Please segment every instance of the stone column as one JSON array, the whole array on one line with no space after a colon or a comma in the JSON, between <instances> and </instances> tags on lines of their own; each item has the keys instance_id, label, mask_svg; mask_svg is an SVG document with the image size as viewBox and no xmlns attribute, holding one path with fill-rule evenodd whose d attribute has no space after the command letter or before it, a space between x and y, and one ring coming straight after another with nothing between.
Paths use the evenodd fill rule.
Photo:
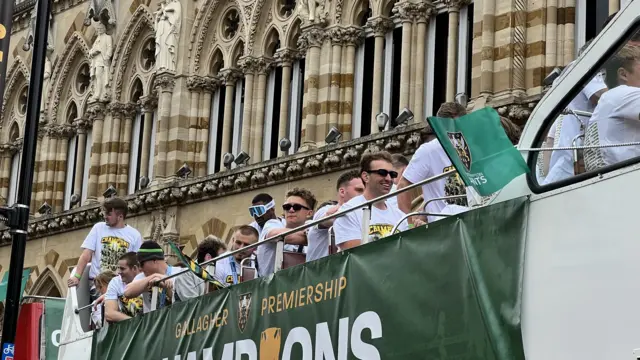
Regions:
<instances>
[{"instance_id":1,"label":"stone column","mask_svg":"<svg viewBox=\"0 0 640 360\"><path fill-rule=\"evenodd\" d=\"M409 107L410 103L411 87L411 59L412 37L412 20L413 22L412 10L415 4L407 2L398 2L394 7L393 11L402 22L402 41L400 85L399 98L399 111L401 112L405 107Z\"/></svg>"},{"instance_id":2,"label":"stone column","mask_svg":"<svg viewBox=\"0 0 640 360\"><path fill-rule=\"evenodd\" d=\"M101 184L104 189L111 185L117 188L118 158L119 152L120 136L122 119L124 115L125 108L125 104L119 103L112 103L109 107L111 114L111 127L108 128L109 135L108 139L103 146L103 151L108 153L107 163L102 168L106 170L107 175L105 184ZM118 195L123 195L122 193L118 193Z\"/></svg>"},{"instance_id":3,"label":"stone column","mask_svg":"<svg viewBox=\"0 0 640 360\"><path fill-rule=\"evenodd\" d=\"M611 15L615 13L620 10L620 4L621 0L609 0L609 15Z\"/></svg>"},{"instance_id":4,"label":"stone column","mask_svg":"<svg viewBox=\"0 0 640 360\"><path fill-rule=\"evenodd\" d=\"M351 139L352 129L353 105L353 92L354 82L355 60L355 55L356 47L360 45L364 39L364 30L359 27L352 26L346 28L344 35L346 59L346 65L342 70L342 82L345 93L344 103L342 117L339 128L339 130L342 134L341 140L345 141Z\"/></svg>"},{"instance_id":5,"label":"stone column","mask_svg":"<svg viewBox=\"0 0 640 360\"><path fill-rule=\"evenodd\" d=\"M484 96L485 99L493 93L493 79L494 75L493 70L493 57L495 38L495 22L496 0L484 0L482 3L482 35L481 40L482 46L480 64L480 96ZM557 14L555 9L551 11L552 2L558 3L556 0L549 0L547 4L547 21L549 21L551 16L555 19ZM555 37L555 27L547 26L547 35L551 35L551 28L554 28L553 37ZM552 45L554 49L553 54L551 57L555 59L555 42ZM548 37L546 43L548 51L550 42ZM547 62L548 66L554 66ZM477 105L483 105L482 101ZM547 61L550 58L547 55Z\"/></svg>"},{"instance_id":6,"label":"stone column","mask_svg":"<svg viewBox=\"0 0 640 360\"><path fill-rule=\"evenodd\" d=\"M158 89L159 97L158 109L159 116L156 137L156 155L154 166L154 179L162 180L174 174L167 174L167 169L168 157L167 159L171 114L171 103L175 81L175 75L170 72L165 72L160 74L156 77L155 84Z\"/></svg>"},{"instance_id":7,"label":"stone column","mask_svg":"<svg viewBox=\"0 0 640 360\"><path fill-rule=\"evenodd\" d=\"M416 63L415 84L414 107L412 110L414 114L414 122L421 122L425 121L424 106L425 82L424 84L425 72L425 58L426 52L424 39L427 37L427 27L429 18L433 11L433 9L429 7L420 6L415 13L417 33L417 50ZM457 49L457 39L456 42L453 46L449 44L449 55L452 47Z\"/></svg>"},{"instance_id":8,"label":"stone column","mask_svg":"<svg viewBox=\"0 0 640 360\"><path fill-rule=\"evenodd\" d=\"M252 156L250 145L251 145L252 121L253 94L254 82L254 74L256 66L256 59L251 57L243 57L240 61L239 65L245 77L244 103L241 142L241 150Z\"/></svg>"},{"instance_id":9,"label":"stone column","mask_svg":"<svg viewBox=\"0 0 640 360\"><path fill-rule=\"evenodd\" d=\"M185 160L192 169L196 170L196 145L198 133L199 113L200 108L199 103L200 97L203 90L204 80L201 76L190 76L187 80L187 88L190 92L190 109L188 135L187 158ZM205 101L202 106L207 106Z\"/></svg>"},{"instance_id":10,"label":"stone column","mask_svg":"<svg viewBox=\"0 0 640 360\"><path fill-rule=\"evenodd\" d=\"M458 36L459 22L460 0L449 0L445 2L448 6L448 39L447 62L447 72L446 101L451 102L455 100L457 81L457 64Z\"/></svg>"},{"instance_id":11,"label":"stone column","mask_svg":"<svg viewBox=\"0 0 640 360\"><path fill-rule=\"evenodd\" d=\"M313 24L304 27L298 41L298 46L306 51L306 62L304 78L304 89L305 95L303 99L301 146L305 150L315 146L318 106L319 74L320 66L320 53L321 47L324 41L324 31L317 25Z\"/></svg>"},{"instance_id":12,"label":"stone column","mask_svg":"<svg viewBox=\"0 0 640 360\"><path fill-rule=\"evenodd\" d=\"M204 100L200 106L203 111L203 115L199 117L198 126L197 140L195 149L196 153L196 163L193 172L199 176L206 176L207 168L207 154L209 145L208 143L209 139L210 127L212 96L215 92L220 84L219 79L209 77L204 79L203 88L203 96ZM216 129L212 131L218 131Z\"/></svg>"},{"instance_id":13,"label":"stone column","mask_svg":"<svg viewBox=\"0 0 640 360\"><path fill-rule=\"evenodd\" d=\"M140 156L141 160L140 171L141 176L149 177L149 158L151 150L151 142L153 126L153 122L154 110L157 108L158 104L157 98L153 96L144 96L140 98L144 120L143 131L143 139ZM139 179L135 179L135 181L139 181Z\"/></svg>"},{"instance_id":14,"label":"stone column","mask_svg":"<svg viewBox=\"0 0 640 360\"><path fill-rule=\"evenodd\" d=\"M89 173L89 181L87 189L87 203L93 202L97 202L99 194L100 195L98 187L98 180L100 173L100 156L102 152L101 139L102 139L104 122L104 105L101 103L91 104L87 112L90 120L93 124L91 156L91 165Z\"/></svg>"},{"instance_id":15,"label":"stone column","mask_svg":"<svg viewBox=\"0 0 640 360\"><path fill-rule=\"evenodd\" d=\"M118 145L118 155L116 175L116 189L121 196L128 193L129 171L131 143L133 120L137 112L137 105L130 103L124 105L122 115L125 120L120 132L121 136ZM138 181L138 179L133 179L133 181Z\"/></svg>"},{"instance_id":16,"label":"stone column","mask_svg":"<svg viewBox=\"0 0 640 360\"><path fill-rule=\"evenodd\" d=\"M0 182L1 186L0 191L0 195L5 205L8 205L8 197L10 184L11 170L12 159L14 152L14 147L6 144L0 147L0 153L2 166L0 176Z\"/></svg>"},{"instance_id":17,"label":"stone column","mask_svg":"<svg viewBox=\"0 0 640 360\"><path fill-rule=\"evenodd\" d=\"M70 125L65 124L60 126L59 131L59 136L54 175L54 187L52 200L51 204L53 212L58 212L63 210L67 167L67 159L69 140L72 137L76 134L75 129Z\"/></svg>"},{"instance_id":18,"label":"stone column","mask_svg":"<svg viewBox=\"0 0 640 360\"><path fill-rule=\"evenodd\" d=\"M375 39L373 73L372 106L371 123L370 132L373 134L379 132L379 129L376 122L376 117L382 110L383 85L384 81L383 77L384 73L384 53L385 37L388 32L393 29L393 22L385 17L379 16L374 18L369 19L367 26L373 31Z\"/></svg>"},{"instance_id":19,"label":"stone column","mask_svg":"<svg viewBox=\"0 0 640 360\"><path fill-rule=\"evenodd\" d=\"M76 160L75 171L73 194L82 195L82 187L84 179L83 174L84 170L85 158L85 154L87 135L88 122L81 118L75 120L73 124L76 129L78 135L77 144Z\"/></svg>"},{"instance_id":20,"label":"stone column","mask_svg":"<svg viewBox=\"0 0 640 360\"><path fill-rule=\"evenodd\" d=\"M294 56L294 50L282 48L278 50L275 55L278 65L282 67L282 81L280 102L279 125L279 133L278 140L285 138L288 138L287 130L287 126L289 119L289 105L290 85L292 73L292 67ZM279 157L287 155L284 151L278 150Z\"/></svg>"},{"instance_id":21,"label":"stone column","mask_svg":"<svg viewBox=\"0 0 640 360\"><path fill-rule=\"evenodd\" d=\"M35 204L33 206L35 212L40 205L44 202L45 191L46 177L46 171L48 155L47 151L49 146L48 126L43 126L39 128L38 137L42 139L41 143L39 147L39 155L38 168L36 188Z\"/></svg>"},{"instance_id":22,"label":"stone column","mask_svg":"<svg viewBox=\"0 0 640 360\"><path fill-rule=\"evenodd\" d=\"M263 149L264 120L265 114L265 105L266 85L267 75L271 68L272 63L272 59L262 57L258 60L257 69L258 79L255 96L256 98L257 109L252 126L253 126L252 133L251 145L252 162L257 163L262 161Z\"/></svg>"},{"instance_id":23,"label":"stone column","mask_svg":"<svg viewBox=\"0 0 640 360\"><path fill-rule=\"evenodd\" d=\"M225 69L221 71L222 80L225 84L225 100L223 114L224 112L224 117L222 127L223 130L220 157L220 170L222 171L226 170L223 162L224 154L232 152L231 146L232 142L231 136L233 128L234 110L234 94L236 81L241 78L241 73L232 69Z\"/></svg>"},{"instance_id":24,"label":"stone column","mask_svg":"<svg viewBox=\"0 0 640 360\"><path fill-rule=\"evenodd\" d=\"M58 139L61 135L61 130L59 125L52 124L49 128L49 133L48 134L50 139L49 146L47 150L49 155L49 160L46 165L45 201L53 207L54 190L55 180L56 162L58 159Z\"/></svg>"},{"instance_id":25,"label":"stone column","mask_svg":"<svg viewBox=\"0 0 640 360\"><path fill-rule=\"evenodd\" d=\"M330 92L327 110L329 115L329 129L333 127L339 128L340 108L340 81L342 73L341 65L342 57L342 47L344 43L344 29L339 27L331 30L330 37L332 48L331 54L332 54L330 77ZM325 134L317 134L321 136Z\"/></svg>"},{"instance_id":26,"label":"stone column","mask_svg":"<svg viewBox=\"0 0 640 360\"><path fill-rule=\"evenodd\" d=\"M38 188L40 185L38 181L38 176L39 172L42 153L42 144L43 136L41 130L45 123L40 123L39 130L37 135L36 156L34 166L33 184L30 205L30 212L33 213L37 210L35 209L36 205L36 199Z\"/></svg>"}]
</instances>

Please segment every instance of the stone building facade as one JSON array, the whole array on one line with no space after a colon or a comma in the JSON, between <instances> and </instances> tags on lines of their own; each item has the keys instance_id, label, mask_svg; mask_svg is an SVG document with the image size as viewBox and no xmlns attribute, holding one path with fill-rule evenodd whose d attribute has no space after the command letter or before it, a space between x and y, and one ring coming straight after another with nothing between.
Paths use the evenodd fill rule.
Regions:
<instances>
[{"instance_id":1,"label":"stone building facade","mask_svg":"<svg viewBox=\"0 0 640 360\"><path fill-rule=\"evenodd\" d=\"M181 242L189 254L208 233L226 239L235 227L251 221L246 210L253 195L267 191L281 202L287 189L298 185L311 189L321 201L334 197L334 182L343 170L355 167L362 153L380 148L411 155L418 145L425 117L433 114L442 102L467 97L469 110L490 106L522 125L544 90L543 79L554 68L572 62L579 47L599 30L608 14L619 10L620 0L213 0L62 0L53 2L31 208L33 213L24 267L32 269L26 290L27 294L65 296L65 282L80 253L80 245L92 225L100 219L100 202L110 186L129 202L129 224L139 229L146 239ZM0 119L0 195L7 204L15 202L27 101L35 0L16 0L7 82ZM10 256L10 235L5 229L0 234L0 270L6 277ZM415 115L411 123L396 127L394 119L406 107ZM325 144L325 136L333 126L343 134L337 143ZM229 163L231 153L236 158L243 152L250 158L240 165ZM391 120L380 127L375 116L383 111ZM280 149L279 140L290 139L290 148ZM186 176L180 170L185 165L192 171Z\"/></svg>"}]
</instances>

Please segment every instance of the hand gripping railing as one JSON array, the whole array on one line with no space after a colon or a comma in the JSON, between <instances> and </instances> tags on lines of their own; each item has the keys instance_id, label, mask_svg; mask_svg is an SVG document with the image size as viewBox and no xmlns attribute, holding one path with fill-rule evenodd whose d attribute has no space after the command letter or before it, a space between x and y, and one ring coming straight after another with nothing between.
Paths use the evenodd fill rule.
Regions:
<instances>
[{"instance_id":1,"label":"hand gripping railing","mask_svg":"<svg viewBox=\"0 0 640 360\"><path fill-rule=\"evenodd\" d=\"M398 221L392 230L391 234L395 234L400 225L406 220L411 217L416 216L425 216L446 217L453 216L449 214L431 213L423 211L416 211L405 215L400 221ZM421 205L421 209L427 208L425 206L431 202L436 201L456 199L465 199L468 197L465 195L454 195L452 196L448 196L436 198L431 199L425 202Z\"/></svg>"},{"instance_id":2,"label":"hand gripping railing","mask_svg":"<svg viewBox=\"0 0 640 360\"><path fill-rule=\"evenodd\" d=\"M201 267L218 261L227 257L253 249L259 246L275 240L282 242L286 236L302 231L312 227L318 224L347 214L360 209L368 209L370 212L373 204L386 200L399 194L438 180L448 177L458 172L454 169L448 171L415 183L401 189L376 198L368 201L356 207L337 212L333 214L320 219L308 222L305 224L296 228L288 230L282 233L236 250L231 251L199 264ZM171 279L189 272L189 268L180 272L166 276L160 280L154 282L153 287L157 287L162 282ZM366 243L368 239L368 229L362 229L367 231L363 239L362 243ZM153 295L157 295L157 291L152 292L152 305L153 303ZM367 211L363 211L368 223ZM278 268L278 261L276 261L274 270Z\"/></svg>"}]
</instances>

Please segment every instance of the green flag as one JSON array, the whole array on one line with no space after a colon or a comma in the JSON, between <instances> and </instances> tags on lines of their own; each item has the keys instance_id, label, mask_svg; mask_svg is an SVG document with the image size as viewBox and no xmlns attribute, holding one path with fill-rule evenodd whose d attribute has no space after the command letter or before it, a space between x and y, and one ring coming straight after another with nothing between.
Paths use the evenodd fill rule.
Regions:
<instances>
[{"instance_id":1,"label":"green flag","mask_svg":"<svg viewBox=\"0 0 640 360\"><path fill-rule=\"evenodd\" d=\"M500 118L498 114L493 108L487 107L456 119L429 117L428 121L441 144L466 185L473 187L481 196L487 196L501 189L512 180L522 174L530 172L527 165L519 152L510 141L500 123Z\"/></svg>"},{"instance_id":2,"label":"green flag","mask_svg":"<svg viewBox=\"0 0 640 360\"><path fill-rule=\"evenodd\" d=\"M45 299L45 331L46 341L45 354L47 359L57 359L60 340L61 328L64 311L65 299L59 299L61 300Z\"/></svg>"}]
</instances>

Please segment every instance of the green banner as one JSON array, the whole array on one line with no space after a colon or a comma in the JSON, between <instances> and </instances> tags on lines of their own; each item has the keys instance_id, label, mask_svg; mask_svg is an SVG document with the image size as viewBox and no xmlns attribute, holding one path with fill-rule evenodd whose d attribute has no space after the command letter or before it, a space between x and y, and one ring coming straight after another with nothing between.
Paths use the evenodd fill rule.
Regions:
<instances>
[{"instance_id":1,"label":"green banner","mask_svg":"<svg viewBox=\"0 0 640 360\"><path fill-rule=\"evenodd\" d=\"M439 221L428 228L421 227L269 276L230 287L123 322L111 325L94 336L92 359L199 360L284 360L409 359L472 360L485 359L516 360L524 358L520 319L523 262L528 205L525 197L471 211Z\"/></svg>"},{"instance_id":2,"label":"green banner","mask_svg":"<svg viewBox=\"0 0 640 360\"><path fill-rule=\"evenodd\" d=\"M45 359L57 359L60 342L61 327L62 323L65 304L65 299L63 298L59 300L45 300L45 319L44 323L46 340L45 341L46 346L45 351Z\"/></svg>"},{"instance_id":3,"label":"green banner","mask_svg":"<svg viewBox=\"0 0 640 360\"><path fill-rule=\"evenodd\" d=\"M10 271L6 271L3 276L3 278L0 284L0 302L4 302L6 298L6 293L8 284L9 272ZM31 272L31 268L23 269L22 275L21 290L20 296L21 298L27 284Z\"/></svg>"},{"instance_id":4,"label":"green banner","mask_svg":"<svg viewBox=\"0 0 640 360\"><path fill-rule=\"evenodd\" d=\"M530 172L522 156L509 139L501 125L499 114L492 108L486 107L456 119L429 117L428 121L435 133L440 143L467 186L472 186L481 196L488 196L500 190L512 180L522 174Z\"/></svg>"}]
</instances>

